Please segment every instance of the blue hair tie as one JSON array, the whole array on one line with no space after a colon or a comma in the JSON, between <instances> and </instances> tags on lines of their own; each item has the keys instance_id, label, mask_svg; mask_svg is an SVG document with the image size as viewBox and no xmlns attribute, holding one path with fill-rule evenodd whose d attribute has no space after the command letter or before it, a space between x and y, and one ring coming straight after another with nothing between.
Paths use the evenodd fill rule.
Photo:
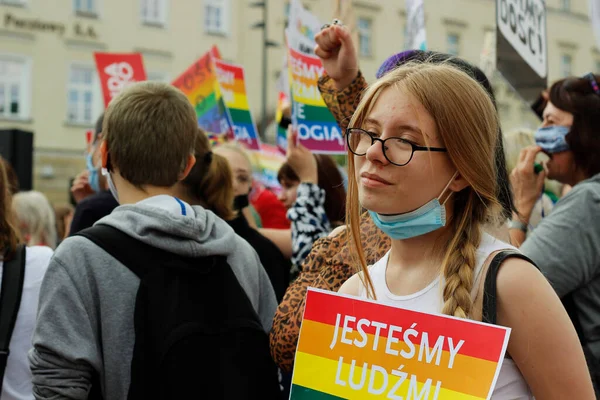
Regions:
<instances>
[{"instance_id":1,"label":"blue hair tie","mask_svg":"<svg viewBox=\"0 0 600 400\"><path fill-rule=\"evenodd\" d=\"M583 77L586 78L589 80L593 90L594 90L595 94L600 96L600 88L595 78L594 74L590 72Z\"/></svg>"}]
</instances>

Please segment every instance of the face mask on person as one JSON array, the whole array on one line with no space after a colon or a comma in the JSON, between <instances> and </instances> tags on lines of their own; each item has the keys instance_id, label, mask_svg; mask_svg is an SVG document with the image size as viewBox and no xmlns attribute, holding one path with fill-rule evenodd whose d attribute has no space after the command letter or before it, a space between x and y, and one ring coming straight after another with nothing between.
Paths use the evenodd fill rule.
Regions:
<instances>
[{"instance_id":1,"label":"face mask on person","mask_svg":"<svg viewBox=\"0 0 600 400\"><path fill-rule=\"evenodd\" d=\"M445 204L451 195L445 198L444 203L440 203L440 199L444 194L459 172L456 172L442 191L440 195L417 209L411 212L393 215L383 215L370 211L368 211L376 226L392 239L407 239L420 236L434 231L446 225L446 213Z\"/></svg>"},{"instance_id":2,"label":"face mask on person","mask_svg":"<svg viewBox=\"0 0 600 400\"><path fill-rule=\"evenodd\" d=\"M537 147L538 145L544 151L550 154L561 152L569 150L569 146L566 140L566 136L570 131L570 127L556 125L537 129L534 136Z\"/></svg>"},{"instance_id":3,"label":"face mask on person","mask_svg":"<svg viewBox=\"0 0 600 400\"><path fill-rule=\"evenodd\" d=\"M109 188L110 191L113 196L117 202L119 202L118 193L113 181L112 180L110 172L105 168L102 168L102 175L106 177Z\"/></svg>"},{"instance_id":4,"label":"face mask on person","mask_svg":"<svg viewBox=\"0 0 600 400\"><path fill-rule=\"evenodd\" d=\"M101 191L100 187L98 169L94 166L93 159L93 154L91 151L86 157L86 166L89 173L88 178L88 182L92 190L97 193Z\"/></svg>"},{"instance_id":5,"label":"face mask on person","mask_svg":"<svg viewBox=\"0 0 600 400\"><path fill-rule=\"evenodd\" d=\"M249 197L246 193L246 195L239 195L234 198L234 209L235 211L239 211L249 206Z\"/></svg>"}]
</instances>

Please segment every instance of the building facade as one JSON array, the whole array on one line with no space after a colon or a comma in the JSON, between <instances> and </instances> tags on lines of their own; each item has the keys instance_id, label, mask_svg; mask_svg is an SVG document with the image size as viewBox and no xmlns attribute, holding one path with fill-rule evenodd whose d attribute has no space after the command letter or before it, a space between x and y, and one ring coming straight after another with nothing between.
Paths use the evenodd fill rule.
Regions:
<instances>
[{"instance_id":1,"label":"building facade","mask_svg":"<svg viewBox=\"0 0 600 400\"><path fill-rule=\"evenodd\" d=\"M93 57L94 51L143 53L148 79L170 82L215 43L225 60L243 65L246 71L249 100L256 121L261 121L262 65L263 30L252 26L263 20L263 7L252 6L249 0L0 0L0 129L14 128L34 132L34 189L45 192L54 203L68 200L69 179L84 169L85 131L91 128L104 107ZM495 0L424 0L428 48L455 54L478 65L486 34L495 30ZM600 70L600 59L588 17L587 0L547 0L549 80ZM368 80L372 80L380 63L388 56L403 49L405 21L404 0L352 0L362 70ZM267 99L271 119L275 113L276 85L285 52L282 46L289 7L286 0L266 0L268 40L281 44L268 50ZM497 76L494 80L504 130L523 126L533 128L538 122L529 109ZM303 0L304 5L324 22L330 22L336 0Z\"/></svg>"}]
</instances>

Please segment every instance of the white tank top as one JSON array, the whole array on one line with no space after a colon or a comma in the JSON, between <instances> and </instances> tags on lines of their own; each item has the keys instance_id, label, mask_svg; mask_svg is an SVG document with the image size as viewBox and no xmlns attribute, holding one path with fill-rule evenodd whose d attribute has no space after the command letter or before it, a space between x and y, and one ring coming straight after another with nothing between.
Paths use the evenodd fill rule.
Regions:
<instances>
[{"instance_id":1,"label":"white tank top","mask_svg":"<svg viewBox=\"0 0 600 400\"><path fill-rule=\"evenodd\" d=\"M368 268L374 287L377 301L389 305L415 311L433 314L440 314L443 306L442 290L443 286L443 277L439 276L425 288L413 294L402 296L398 296L391 293L386 282L386 270L390 251L384 257ZM519 400L534 399L530 390L520 371L512 359L505 358L492 396L492 400ZM479 247L476 253L476 264L474 286L474 291L480 287L482 277L481 273L485 262L491 254L500 250L516 250L516 248L489 235L484 233ZM359 291L359 297L368 298L365 288L361 283Z\"/></svg>"}]
</instances>

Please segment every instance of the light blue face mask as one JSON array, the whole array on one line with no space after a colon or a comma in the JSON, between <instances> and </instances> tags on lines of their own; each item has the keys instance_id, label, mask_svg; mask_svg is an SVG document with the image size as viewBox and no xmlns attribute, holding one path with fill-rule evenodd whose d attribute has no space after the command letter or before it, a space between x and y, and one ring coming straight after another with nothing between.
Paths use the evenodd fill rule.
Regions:
<instances>
[{"instance_id":1,"label":"light blue face mask","mask_svg":"<svg viewBox=\"0 0 600 400\"><path fill-rule=\"evenodd\" d=\"M106 177L109 188L110 191L116 201L119 202L118 192L116 187L113 182L110 173L106 168L102 168L102 175Z\"/></svg>"},{"instance_id":2,"label":"light blue face mask","mask_svg":"<svg viewBox=\"0 0 600 400\"><path fill-rule=\"evenodd\" d=\"M446 191L459 172L456 172L438 197L433 199L424 205L411 212L393 215L383 215L370 211L368 211L376 226L391 238L396 240L401 239L407 239L420 236L434 231L446 225L446 210L444 206L450 195L441 204L439 199Z\"/></svg>"},{"instance_id":3,"label":"light blue face mask","mask_svg":"<svg viewBox=\"0 0 600 400\"><path fill-rule=\"evenodd\" d=\"M537 129L535 133L535 143L546 152L551 154L569 150L569 146L566 140L566 136L570 131L570 127L556 125Z\"/></svg>"},{"instance_id":4,"label":"light blue face mask","mask_svg":"<svg viewBox=\"0 0 600 400\"><path fill-rule=\"evenodd\" d=\"M86 157L86 167L89 172L88 182L92 190L98 194L101 190L99 180L99 176L98 169L94 166L93 161L93 152L90 152Z\"/></svg>"}]
</instances>

